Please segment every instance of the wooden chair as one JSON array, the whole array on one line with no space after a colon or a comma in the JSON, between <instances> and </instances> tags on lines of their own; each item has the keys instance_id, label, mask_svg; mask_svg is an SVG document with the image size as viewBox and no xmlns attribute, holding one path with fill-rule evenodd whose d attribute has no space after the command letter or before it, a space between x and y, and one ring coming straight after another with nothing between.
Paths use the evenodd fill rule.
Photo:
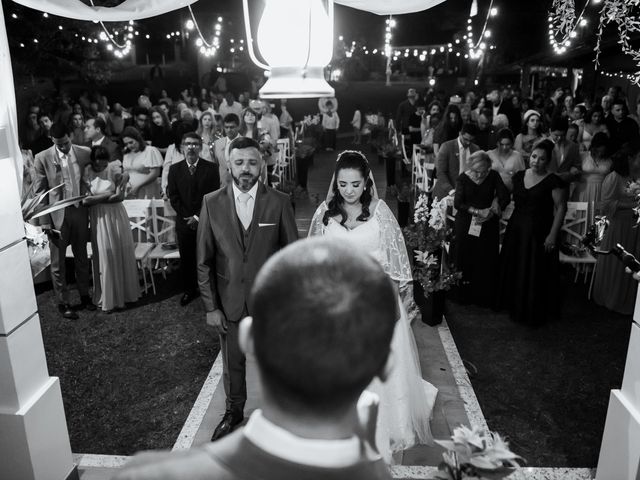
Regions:
<instances>
[{"instance_id":1,"label":"wooden chair","mask_svg":"<svg viewBox=\"0 0 640 480\"><path fill-rule=\"evenodd\" d=\"M148 287L146 273L149 273L152 289L155 295L156 292L152 269L148 261L148 256L154 247L152 231L152 221L151 200L145 199L132 199L123 201L123 205L126 210L134 240L135 256L138 269L142 272L145 292L146 294Z\"/></svg>"},{"instance_id":2,"label":"wooden chair","mask_svg":"<svg viewBox=\"0 0 640 480\"><path fill-rule=\"evenodd\" d=\"M559 253L560 262L572 265L576 271L574 281L576 282L580 273L584 275L585 284L590 273L591 275L588 294L590 300L593 286L594 272L596 261L595 257L583 246L581 245L581 241L587 230L588 226L590 209L588 202L567 202L567 211L561 229L561 241L564 246Z\"/></svg>"}]
</instances>

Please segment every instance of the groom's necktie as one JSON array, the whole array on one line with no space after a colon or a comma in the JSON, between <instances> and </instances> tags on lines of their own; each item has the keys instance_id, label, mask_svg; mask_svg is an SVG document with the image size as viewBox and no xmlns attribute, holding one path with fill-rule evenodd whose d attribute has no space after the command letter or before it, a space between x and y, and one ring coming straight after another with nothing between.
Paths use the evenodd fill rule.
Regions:
<instances>
[{"instance_id":1,"label":"groom's necktie","mask_svg":"<svg viewBox=\"0 0 640 480\"><path fill-rule=\"evenodd\" d=\"M249 204L251 197L248 193L240 193L237 197L237 207L236 207L239 218L246 231L249 227L252 219Z\"/></svg>"}]
</instances>

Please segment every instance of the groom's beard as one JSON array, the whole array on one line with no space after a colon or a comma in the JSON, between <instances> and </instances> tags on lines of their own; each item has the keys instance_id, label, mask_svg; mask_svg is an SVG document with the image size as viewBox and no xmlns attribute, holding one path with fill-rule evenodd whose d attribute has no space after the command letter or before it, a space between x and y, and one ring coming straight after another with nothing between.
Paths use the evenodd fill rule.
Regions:
<instances>
[{"instance_id":1,"label":"groom's beard","mask_svg":"<svg viewBox=\"0 0 640 480\"><path fill-rule=\"evenodd\" d=\"M254 176L248 173L244 173L237 177L232 174L233 181L240 190L244 192L248 192L259 180L259 176Z\"/></svg>"}]
</instances>

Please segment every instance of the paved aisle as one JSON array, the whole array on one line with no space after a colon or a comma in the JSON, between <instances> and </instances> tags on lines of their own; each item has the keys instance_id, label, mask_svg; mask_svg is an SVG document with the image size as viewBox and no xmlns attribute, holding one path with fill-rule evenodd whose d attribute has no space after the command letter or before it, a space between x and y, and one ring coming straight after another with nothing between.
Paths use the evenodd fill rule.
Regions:
<instances>
[{"instance_id":1,"label":"paved aisle","mask_svg":"<svg viewBox=\"0 0 640 480\"><path fill-rule=\"evenodd\" d=\"M448 438L455 427L462 423L469 425L463 402L461 397L437 329L418 322L412 325L418 346L424 378L436 386L439 391L433 414L431 426L434 437L439 439ZM296 199L296 218L301 238L306 236L312 216L318 204L322 202L326 195L333 170L337 152L321 152L315 156L313 165L310 169L308 183L309 197ZM221 381L214 394L212 403L195 437L194 445L209 441L212 432L224 413L224 394ZM401 462L405 465L437 465L441 460L441 449L424 446L418 446L405 452ZM247 362L247 375L248 401L246 407L247 414L260 407L261 393L258 387L254 363ZM397 207L395 199L385 199L386 186L384 165L379 162L376 155L367 153L373 172L379 194L395 213ZM352 148L349 144L343 147Z\"/></svg>"}]
</instances>

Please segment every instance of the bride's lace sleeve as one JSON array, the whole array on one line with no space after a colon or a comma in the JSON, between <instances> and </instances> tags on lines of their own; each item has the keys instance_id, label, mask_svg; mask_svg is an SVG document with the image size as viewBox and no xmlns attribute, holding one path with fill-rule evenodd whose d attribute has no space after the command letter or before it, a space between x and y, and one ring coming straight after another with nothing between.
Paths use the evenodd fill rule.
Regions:
<instances>
[{"instance_id":1,"label":"bride's lace sleeve","mask_svg":"<svg viewBox=\"0 0 640 480\"><path fill-rule=\"evenodd\" d=\"M316 236L320 236L324 235L324 230L325 226L322 221L324 214L328 208L326 202L322 202L322 203L316 210L311 221L310 228L309 227L308 237Z\"/></svg>"},{"instance_id":2,"label":"bride's lace sleeve","mask_svg":"<svg viewBox=\"0 0 640 480\"><path fill-rule=\"evenodd\" d=\"M381 251L381 263L386 273L394 280L401 284L412 281L412 273L408 255L402 232L393 213L383 200L379 200L380 204L376 208L375 214L378 220L380 227L380 240L379 247Z\"/></svg>"}]
</instances>

